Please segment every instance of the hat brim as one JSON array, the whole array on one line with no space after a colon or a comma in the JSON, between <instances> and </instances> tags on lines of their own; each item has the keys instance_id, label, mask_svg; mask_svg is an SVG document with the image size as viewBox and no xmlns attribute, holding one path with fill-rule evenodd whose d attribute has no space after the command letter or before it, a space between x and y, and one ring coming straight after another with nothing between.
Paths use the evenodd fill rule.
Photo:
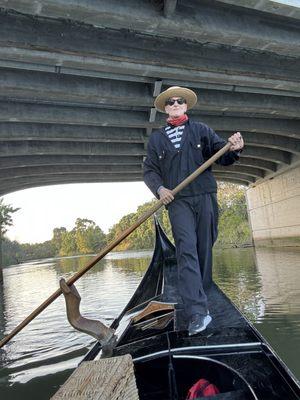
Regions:
<instances>
[{"instance_id":1,"label":"hat brim","mask_svg":"<svg viewBox=\"0 0 300 400\"><path fill-rule=\"evenodd\" d=\"M185 99L187 104L187 110L188 110L194 107L197 102L197 95L191 90L187 88L179 87L171 87L158 95L154 102L154 105L157 110L161 112L165 113L165 104L168 99L172 97L181 97Z\"/></svg>"}]
</instances>

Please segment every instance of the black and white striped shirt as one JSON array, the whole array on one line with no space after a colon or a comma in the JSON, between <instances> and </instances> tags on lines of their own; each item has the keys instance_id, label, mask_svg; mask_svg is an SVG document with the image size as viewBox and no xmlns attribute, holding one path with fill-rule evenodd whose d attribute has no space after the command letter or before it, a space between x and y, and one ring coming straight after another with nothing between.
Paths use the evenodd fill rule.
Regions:
<instances>
[{"instance_id":1,"label":"black and white striped shirt","mask_svg":"<svg viewBox=\"0 0 300 400\"><path fill-rule=\"evenodd\" d=\"M186 125L181 125L176 127L172 126L169 126L165 127L165 131L168 137L173 144L176 149L180 148L182 136L185 126Z\"/></svg>"}]
</instances>

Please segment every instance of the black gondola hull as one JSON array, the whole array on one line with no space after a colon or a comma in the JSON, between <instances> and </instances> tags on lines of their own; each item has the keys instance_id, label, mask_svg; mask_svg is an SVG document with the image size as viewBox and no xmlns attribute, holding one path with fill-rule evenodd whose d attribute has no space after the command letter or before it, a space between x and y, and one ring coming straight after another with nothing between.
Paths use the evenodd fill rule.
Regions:
<instances>
[{"instance_id":1,"label":"black gondola hull","mask_svg":"<svg viewBox=\"0 0 300 400\"><path fill-rule=\"evenodd\" d=\"M271 399L292 400L300 399L300 386L297 380L260 334L215 284L208 292L209 307L213 320L204 333L189 337L187 330L187 322L184 317L180 298L177 288L177 266L174 247L156 220L156 244L152 260L146 273L135 293L119 317L113 322L112 327L117 330L119 339L112 356L131 354L135 367L137 383L141 400L162 399L185 399L189 388L198 380L204 378L219 387L220 393L210 398L221 399L250 399L267 400ZM163 304L170 303L174 304L174 310L157 311L136 321L135 317L155 301L159 301ZM101 356L101 346L97 343L83 361L91 360Z\"/></svg>"}]
</instances>

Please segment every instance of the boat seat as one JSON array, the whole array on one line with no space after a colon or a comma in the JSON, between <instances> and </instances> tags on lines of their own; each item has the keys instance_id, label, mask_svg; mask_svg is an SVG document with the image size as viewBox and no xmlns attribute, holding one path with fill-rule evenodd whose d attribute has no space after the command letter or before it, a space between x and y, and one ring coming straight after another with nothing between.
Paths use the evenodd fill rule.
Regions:
<instances>
[{"instance_id":1,"label":"boat seat","mask_svg":"<svg viewBox=\"0 0 300 400\"><path fill-rule=\"evenodd\" d=\"M151 302L147 304L147 306L134 316L132 319L134 323L138 323L140 321L147 319L149 319L155 315L161 314L165 314L170 312L174 312L175 307L174 304L170 303L166 303L157 301L151 301Z\"/></svg>"},{"instance_id":2,"label":"boat seat","mask_svg":"<svg viewBox=\"0 0 300 400\"><path fill-rule=\"evenodd\" d=\"M70 399L75 400L86 400L90 399L97 400L139 400L139 397L134 372L134 367L132 359L130 355L126 354L127 355L110 358L106 358L95 361L89 361L81 363L79 367L75 370L65 383L51 399L52 400Z\"/></svg>"}]
</instances>

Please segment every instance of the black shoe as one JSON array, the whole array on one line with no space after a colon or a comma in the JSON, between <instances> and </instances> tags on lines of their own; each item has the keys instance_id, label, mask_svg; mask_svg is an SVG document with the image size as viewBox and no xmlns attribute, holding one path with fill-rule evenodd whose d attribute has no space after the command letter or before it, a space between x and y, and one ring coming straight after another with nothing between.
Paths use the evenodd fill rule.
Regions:
<instances>
[{"instance_id":1,"label":"black shoe","mask_svg":"<svg viewBox=\"0 0 300 400\"><path fill-rule=\"evenodd\" d=\"M189 333L189 337L205 330L208 325L212 320L211 316L209 314L205 315L199 314L194 314L191 318L188 329Z\"/></svg>"}]
</instances>

